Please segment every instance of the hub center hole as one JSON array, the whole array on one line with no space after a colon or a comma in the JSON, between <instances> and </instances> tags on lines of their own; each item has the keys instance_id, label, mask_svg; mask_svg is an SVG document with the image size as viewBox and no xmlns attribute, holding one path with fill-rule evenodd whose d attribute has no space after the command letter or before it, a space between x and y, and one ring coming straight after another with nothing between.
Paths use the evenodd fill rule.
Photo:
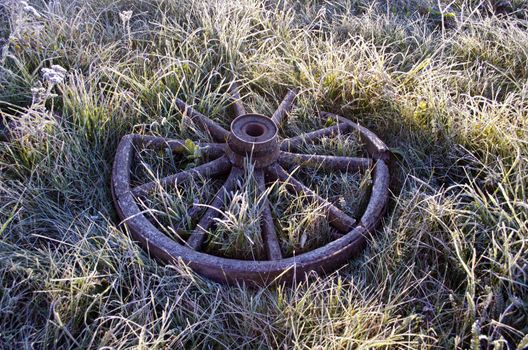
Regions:
<instances>
[{"instance_id":1,"label":"hub center hole","mask_svg":"<svg viewBox=\"0 0 528 350\"><path fill-rule=\"evenodd\" d=\"M245 128L245 132L250 136L254 137L258 137L264 134L265 130L263 126L259 124L253 123L254 124L250 124Z\"/></svg>"}]
</instances>

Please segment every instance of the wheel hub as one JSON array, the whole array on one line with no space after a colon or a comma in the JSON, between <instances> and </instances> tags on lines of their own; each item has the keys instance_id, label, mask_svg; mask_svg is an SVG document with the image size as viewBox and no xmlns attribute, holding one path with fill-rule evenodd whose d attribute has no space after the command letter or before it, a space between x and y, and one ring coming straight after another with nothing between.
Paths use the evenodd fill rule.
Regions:
<instances>
[{"instance_id":1,"label":"wheel hub","mask_svg":"<svg viewBox=\"0 0 528 350\"><path fill-rule=\"evenodd\" d=\"M266 116L258 114L244 114L234 119L231 125L231 131L227 142L228 146L227 155L232 164L239 167L243 167L245 162L249 160L255 165L255 168L259 169L268 166L277 160L280 152L277 134L278 134L278 128L274 121Z\"/></svg>"}]
</instances>

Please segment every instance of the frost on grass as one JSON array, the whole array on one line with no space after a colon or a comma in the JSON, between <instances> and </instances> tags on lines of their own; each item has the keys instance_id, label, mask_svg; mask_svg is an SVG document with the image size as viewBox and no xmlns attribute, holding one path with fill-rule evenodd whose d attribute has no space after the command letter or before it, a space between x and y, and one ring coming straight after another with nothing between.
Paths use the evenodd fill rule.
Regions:
<instances>
[{"instance_id":1,"label":"frost on grass","mask_svg":"<svg viewBox=\"0 0 528 350\"><path fill-rule=\"evenodd\" d=\"M221 181L208 179L194 179L186 182L185 186L172 187L166 188L159 187L149 195L138 199L140 209L154 226L163 233L177 242L183 244L197 224L198 218L203 215L206 209L201 203L207 203L213 199L212 193L219 189L221 185Z\"/></svg>"},{"instance_id":2,"label":"frost on grass","mask_svg":"<svg viewBox=\"0 0 528 350\"><path fill-rule=\"evenodd\" d=\"M6 130L0 130L0 138L5 139L18 139L36 137L40 135L41 138L47 136L45 130L51 130L56 121L55 112L52 99L59 96L52 92L55 86L63 83L67 70L59 65L52 65L51 68L41 68L42 78L33 82L33 86L30 90L31 96L31 104L23 109L21 113L3 121L6 125ZM46 106L46 102L51 101L51 107Z\"/></svg>"},{"instance_id":3,"label":"frost on grass","mask_svg":"<svg viewBox=\"0 0 528 350\"><path fill-rule=\"evenodd\" d=\"M210 179L197 177L182 184L174 184L164 187L160 185L146 197L139 198L140 209L146 213L146 217L162 232L182 244L196 225L200 216L204 214L205 208L199 204L211 202L214 192L219 189L222 183L221 179ZM203 159L197 159L187 152L174 153L168 148L156 150L136 147L131 172L131 188L150 182L158 182L162 178L199 165L203 162Z\"/></svg>"},{"instance_id":4,"label":"frost on grass","mask_svg":"<svg viewBox=\"0 0 528 350\"><path fill-rule=\"evenodd\" d=\"M526 3L511 0L512 11L496 13L503 1L368 1L332 2L200 1L122 2L66 0L24 1L0 1L1 30L4 40L0 61L0 120L20 120L24 136L0 145L0 348L77 348L386 349L523 349L527 345L528 149L527 87L528 43ZM365 251L337 274L315 277L294 286L257 289L220 286L200 278L183 265L163 266L152 259L118 226L109 188L112 158L121 135L133 132L153 132L176 138L208 139L174 105L177 96L228 127L230 120L227 88L235 75L250 110L269 115L289 87L299 87L301 94L280 133L289 137L327 125L316 117L319 109L339 113L374 130L394 150L395 189L387 216ZM195 201L208 202L219 185L199 180L181 189L158 189L142 207L161 231L178 240L174 222L185 221L185 231L196 225L184 215ZM296 200L277 184L269 195L281 197L273 210L280 215L309 207L310 220L289 222L282 218L275 222L284 255L294 254L328 240L320 209L308 199L295 208ZM228 236L229 229L241 232L254 220L248 204L259 199L239 187L227 196L229 217L219 217L215 254L249 252L248 259L258 256L254 236ZM317 171L296 174L353 216L363 200L348 194L367 185L370 178L352 174L330 177ZM185 167L187 161L173 161L170 154L151 152L137 170L136 184ZM359 147L345 141L338 154L363 156ZM42 75L55 64L69 70L62 80L55 71L48 82ZM335 152L324 144L302 146L304 151ZM326 235L302 236L315 228Z\"/></svg>"},{"instance_id":5,"label":"frost on grass","mask_svg":"<svg viewBox=\"0 0 528 350\"><path fill-rule=\"evenodd\" d=\"M55 85L60 84L64 82L65 75L68 71L59 65L53 65L49 68L44 68L42 69L42 73L43 79L51 85Z\"/></svg>"},{"instance_id":6,"label":"frost on grass","mask_svg":"<svg viewBox=\"0 0 528 350\"><path fill-rule=\"evenodd\" d=\"M277 188L277 192L274 193L269 197L273 204L272 210L278 224L279 229L277 233L282 252L284 256L288 257L312 250L325 244L332 240L332 230L326 218L324 206L314 201L310 196L302 195L294 195L290 193L284 188Z\"/></svg>"},{"instance_id":7,"label":"frost on grass","mask_svg":"<svg viewBox=\"0 0 528 350\"><path fill-rule=\"evenodd\" d=\"M266 193L262 194L258 194L256 181L254 177L254 168L248 163L248 168L245 170L244 177L238 181L235 191L230 193L225 193L225 208L222 212L218 213L218 217L215 221L215 226L209 233L206 251L210 253L232 258L236 258L248 260L265 260L265 256L264 243L261 235L260 224L260 219L262 212Z\"/></svg>"}]
</instances>

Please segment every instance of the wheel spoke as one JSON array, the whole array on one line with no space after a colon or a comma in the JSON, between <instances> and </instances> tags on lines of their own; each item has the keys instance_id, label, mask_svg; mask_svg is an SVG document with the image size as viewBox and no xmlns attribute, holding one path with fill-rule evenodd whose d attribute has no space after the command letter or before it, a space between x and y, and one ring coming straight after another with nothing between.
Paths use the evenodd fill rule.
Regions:
<instances>
[{"instance_id":1,"label":"wheel spoke","mask_svg":"<svg viewBox=\"0 0 528 350\"><path fill-rule=\"evenodd\" d=\"M134 140L134 144L143 148L152 149L159 149L168 148L174 152L182 152L187 151L188 147L183 140L168 139L168 138L154 136L135 134L131 134ZM203 154L213 157L220 157L224 152L225 148L225 144L219 143L195 142L194 144L198 147Z\"/></svg>"},{"instance_id":2,"label":"wheel spoke","mask_svg":"<svg viewBox=\"0 0 528 350\"><path fill-rule=\"evenodd\" d=\"M266 198L263 198L263 208L261 220L261 231L263 240L265 244L265 248L267 256L269 260L278 260L282 258L282 254L276 232L269 201L265 193L265 182L264 173L260 168L255 174L257 182L259 195L266 196Z\"/></svg>"},{"instance_id":3,"label":"wheel spoke","mask_svg":"<svg viewBox=\"0 0 528 350\"><path fill-rule=\"evenodd\" d=\"M278 107L276 111L273 113L272 118L276 125L280 125L280 124L282 120L285 116L291 109L293 105L293 102L297 94L298 93L294 90L289 90L288 92L281 103Z\"/></svg>"},{"instance_id":4,"label":"wheel spoke","mask_svg":"<svg viewBox=\"0 0 528 350\"><path fill-rule=\"evenodd\" d=\"M313 191L299 181L294 178L289 174L279 165L272 165L267 169L267 173L273 178L290 185L287 188L298 194L304 192L306 195L314 197L317 202L325 207L330 224L332 225L341 232L345 233L350 231L356 225L356 220L346 214L339 209L327 200L318 195Z\"/></svg>"},{"instance_id":5,"label":"wheel spoke","mask_svg":"<svg viewBox=\"0 0 528 350\"><path fill-rule=\"evenodd\" d=\"M204 115L200 113L180 99L176 98L176 104L182 113L190 117L191 120L198 123L200 127L208 131L215 140L219 142L225 142L229 134L230 133L214 121Z\"/></svg>"},{"instance_id":6,"label":"wheel spoke","mask_svg":"<svg viewBox=\"0 0 528 350\"><path fill-rule=\"evenodd\" d=\"M221 157L225 152L225 144L219 143L197 143L198 148L203 154L209 156L207 157L216 158Z\"/></svg>"},{"instance_id":7,"label":"wheel spoke","mask_svg":"<svg viewBox=\"0 0 528 350\"><path fill-rule=\"evenodd\" d=\"M187 241L187 245L194 250L199 250L203 243L207 234L207 230L211 227L214 222L214 219L218 217L225 201L225 194L235 188L237 180L243 172L238 168L232 167L229 175L224 184L216 194L214 200L209 206L201 219Z\"/></svg>"},{"instance_id":8,"label":"wheel spoke","mask_svg":"<svg viewBox=\"0 0 528 350\"><path fill-rule=\"evenodd\" d=\"M175 184L179 184L192 178L198 176L216 176L225 173L231 168L231 164L227 158L224 156L217 159L188 170L187 170L138 186L131 190L135 196L144 196L153 191L159 186L166 187Z\"/></svg>"},{"instance_id":9,"label":"wheel spoke","mask_svg":"<svg viewBox=\"0 0 528 350\"><path fill-rule=\"evenodd\" d=\"M324 137L331 137L349 132L351 130L351 126L348 124L343 122L329 127L317 130L312 132L306 133L290 138L284 139L281 145L281 150L285 150L285 151L298 149L300 145L304 142L313 142L320 139Z\"/></svg>"},{"instance_id":10,"label":"wheel spoke","mask_svg":"<svg viewBox=\"0 0 528 350\"><path fill-rule=\"evenodd\" d=\"M367 158L321 155L313 155L293 153L282 151L279 157L279 162L286 167L298 165L327 170L338 170L342 171L357 170L366 170L372 166L372 160Z\"/></svg>"},{"instance_id":11,"label":"wheel spoke","mask_svg":"<svg viewBox=\"0 0 528 350\"><path fill-rule=\"evenodd\" d=\"M231 86L230 91L231 89L231 94L233 98L233 106L236 118L237 116L243 115L247 113L241 101L241 98L238 90L238 86L236 82L234 82Z\"/></svg>"}]
</instances>

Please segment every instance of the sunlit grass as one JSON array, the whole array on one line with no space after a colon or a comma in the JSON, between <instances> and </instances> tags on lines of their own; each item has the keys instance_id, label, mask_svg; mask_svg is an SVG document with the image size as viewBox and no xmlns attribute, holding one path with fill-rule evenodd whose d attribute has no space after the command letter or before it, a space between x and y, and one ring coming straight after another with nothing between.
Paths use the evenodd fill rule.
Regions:
<instances>
[{"instance_id":1,"label":"sunlit grass","mask_svg":"<svg viewBox=\"0 0 528 350\"><path fill-rule=\"evenodd\" d=\"M526 3L515 0L506 11L504 1L378 1L307 2L158 0L24 1L8 0L0 4L0 122L3 139L0 143L0 348L72 348L389 349L522 349L527 346L528 320L528 44ZM338 113L375 131L392 149L391 171L394 175L390 209L363 254L332 276L312 275L300 284L256 289L220 286L196 275L183 265L165 266L152 259L119 227L109 187L111 166L118 141L127 132L211 142L211 138L177 110L175 98L180 97L227 128L231 120L228 87L236 79L249 110L270 115L289 87L299 88L298 104L281 127L281 135L294 136L333 122L316 118L320 109ZM234 192L226 194L228 210L218 220L207 247L214 254L252 259L263 256L257 228L261 201L249 171ZM283 255L293 255L328 242L332 235L322 218L325 210L308 199L292 196L278 183L270 191ZM221 184L198 179L184 188L159 189L141 205L161 231L177 240L194 225L187 211L196 203L207 203ZM371 174L335 175L297 170L294 174L357 218L367 197ZM170 154L159 151L139 153L133 184L152 181L200 160L175 158ZM356 156L365 155L355 137L302 146L304 151Z\"/></svg>"}]
</instances>

